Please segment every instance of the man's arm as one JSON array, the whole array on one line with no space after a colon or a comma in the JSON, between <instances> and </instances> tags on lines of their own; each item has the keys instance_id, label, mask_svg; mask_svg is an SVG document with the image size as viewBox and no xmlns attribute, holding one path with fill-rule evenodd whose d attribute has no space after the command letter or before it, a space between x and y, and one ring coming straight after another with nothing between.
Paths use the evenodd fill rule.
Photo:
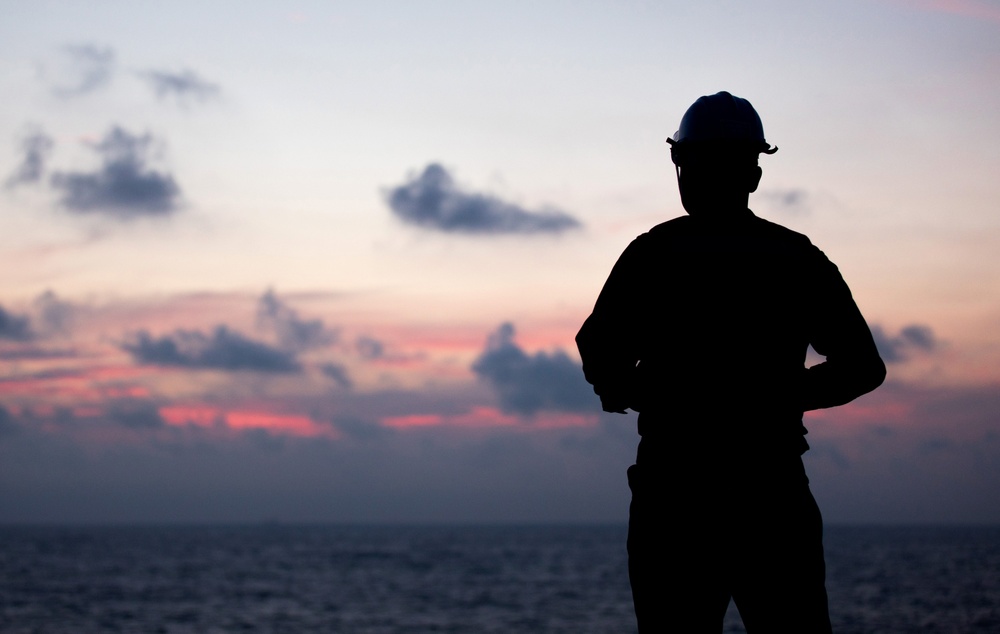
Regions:
<instances>
[{"instance_id":1,"label":"man's arm","mask_svg":"<svg viewBox=\"0 0 1000 634\"><path fill-rule=\"evenodd\" d=\"M576 341L583 363L583 369L586 380L594 386L594 391L600 396L603 410L623 414L630 404L639 354L636 339L636 325L632 314L636 300L635 287L642 274L640 237L629 245L614 266L599 296L592 314L587 318L576 337Z\"/></svg>"},{"instance_id":2,"label":"man's arm","mask_svg":"<svg viewBox=\"0 0 1000 634\"><path fill-rule=\"evenodd\" d=\"M886 367L877 350L871 332L838 269L816 248L818 266L815 290L809 316L811 324L810 342L816 352L826 357L825 361L806 370L800 390L802 409L806 411L843 405L881 385L886 375Z\"/></svg>"}]
</instances>

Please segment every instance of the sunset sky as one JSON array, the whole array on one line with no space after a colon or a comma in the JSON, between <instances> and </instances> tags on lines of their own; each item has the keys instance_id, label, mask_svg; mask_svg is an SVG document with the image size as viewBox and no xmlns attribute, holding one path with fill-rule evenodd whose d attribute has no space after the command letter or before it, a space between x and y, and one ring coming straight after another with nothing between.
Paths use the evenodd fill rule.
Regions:
<instances>
[{"instance_id":1,"label":"sunset sky","mask_svg":"<svg viewBox=\"0 0 1000 634\"><path fill-rule=\"evenodd\" d=\"M605 415L582 376L573 339L618 255L635 236L682 213L666 140L696 97L725 89L754 103L777 154L762 157L763 181L750 206L760 216L806 234L839 266L880 345L889 373L885 386L845 407L808 414L807 470L827 522L999 523L1000 482L1000 2L993 0L509 2L74 2L0 2L0 522L625 522L629 497L624 471L635 459L635 416Z\"/></svg>"}]
</instances>

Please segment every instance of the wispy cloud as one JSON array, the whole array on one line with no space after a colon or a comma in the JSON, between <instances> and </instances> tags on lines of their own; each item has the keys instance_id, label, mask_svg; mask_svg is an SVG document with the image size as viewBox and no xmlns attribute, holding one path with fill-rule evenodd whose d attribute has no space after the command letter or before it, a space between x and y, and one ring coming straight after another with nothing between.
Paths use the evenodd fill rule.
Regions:
<instances>
[{"instance_id":1,"label":"wispy cloud","mask_svg":"<svg viewBox=\"0 0 1000 634\"><path fill-rule=\"evenodd\" d=\"M33 126L23 136L20 141L21 161L5 181L5 187L10 189L20 185L36 183L41 180L45 170L45 166L49 155L54 146L53 140L39 128Z\"/></svg>"},{"instance_id":2,"label":"wispy cloud","mask_svg":"<svg viewBox=\"0 0 1000 634\"><path fill-rule=\"evenodd\" d=\"M496 392L502 411L529 416L543 410L568 411L600 411L595 396L583 378L582 368L563 352L558 350L551 353L537 352L531 355L522 350L514 341L515 330L512 324L505 323L489 336L484 352L475 360L472 368L476 375L490 384Z\"/></svg>"},{"instance_id":3,"label":"wispy cloud","mask_svg":"<svg viewBox=\"0 0 1000 634\"><path fill-rule=\"evenodd\" d=\"M224 326L218 326L209 334L198 331L179 330L169 335L154 337L146 331L139 331L121 344L121 348L130 354L136 362L141 364L227 371L249 371L269 373L294 373L302 370L293 352L276 348L265 343L253 340Z\"/></svg>"},{"instance_id":4,"label":"wispy cloud","mask_svg":"<svg viewBox=\"0 0 1000 634\"><path fill-rule=\"evenodd\" d=\"M500 234L557 234L582 226L578 220L562 211L551 208L533 211L491 195L464 191L456 185L450 173L440 164L432 163L407 181L384 192L385 199L392 212L403 222L427 229L452 233L493 235Z\"/></svg>"},{"instance_id":5,"label":"wispy cloud","mask_svg":"<svg viewBox=\"0 0 1000 634\"><path fill-rule=\"evenodd\" d=\"M277 297L273 290L267 290L257 303L257 325L273 331L282 347L294 351L300 351L328 346L336 342L339 335L338 331L327 328L323 321L319 319L310 320L301 318L297 312Z\"/></svg>"},{"instance_id":6,"label":"wispy cloud","mask_svg":"<svg viewBox=\"0 0 1000 634\"><path fill-rule=\"evenodd\" d=\"M116 57L114 50L109 47L102 47L92 44L76 44L62 47L59 51L59 57L50 65L45 65L40 68L43 78L49 82L53 94L61 98L70 98L84 95L102 88L109 84L115 71Z\"/></svg>"},{"instance_id":7,"label":"wispy cloud","mask_svg":"<svg viewBox=\"0 0 1000 634\"><path fill-rule=\"evenodd\" d=\"M61 205L70 211L81 214L90 213L101 214L121 220L143 217L168 215L178 209L181 191L171 174L152 170L148 164L154 139L150 134L136 135L116 126L111 129L100 142L92 145L92 149L101 157L102 164L98 170L91 172L55 172L51 179L52 186L61 192Z\"/></svg>"},{"instance_id":8,"label":"wispy cloud","mask_svg":"<svg viewBox=\"0 0 1000 634\"><path fill-rule=\"evenodd\" d=\"M781 212L791 215L805 215L811 212L813 208L813 201L811 196L806 190L798 188L789 188L787 189L772 189L760 191L756 196L762 199L770 206Z\"/></svg>"},{"instance_id":9,"label":"wispy cloud","mask_svg":"<svg viewBox=\"0 0 1000 634\"><path fill-rule=\"evenodd\" d=\"M218 84L207 81L190 69L186 69L176 72L157 70L138 71L137 76L145 81L153 90L157 97L162 100L173 99L178 103L185 104L191 101L206 102L219 96L220 90Z\"/></svg>"},{"instance_id":10,"label":"wispy cloud","mask_svg":"<svg viewBox=\"0 0 1000 634\"><path fill-rule=\"evenodd\" d=\"M319 365L319 368L322 374L333 381L342 388L347 389L352 388L353 383L347 370L343 365L330 362Z\"/></svg>"},{"instance_id":11,"label":"wispy cloud","mask_svg":"<svg viewBox=\"0 0 1000 634\"><path fill-rule=\"evenodd\" d=\"M902 328L897 335L890 335L879 325L873 325L871 329L874 340L881 356L886 363L898 363L908 360L914 351L926 353L934 351L939 345L932 329L926 325L912 324Z\"/></svg>"}]
</instances>

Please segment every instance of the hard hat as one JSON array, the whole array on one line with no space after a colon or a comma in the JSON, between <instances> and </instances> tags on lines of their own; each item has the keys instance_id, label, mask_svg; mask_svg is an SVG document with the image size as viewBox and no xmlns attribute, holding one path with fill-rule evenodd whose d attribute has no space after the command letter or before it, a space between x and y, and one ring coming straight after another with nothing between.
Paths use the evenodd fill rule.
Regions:
<instances>
[{"instance_id":1,"label":"hard hat","mask_svg":"<svg viewBox=\"0 0 1000 634\"><path fill-rule=\"evenodd\" d=\"M723 91L709 96L702 96L689 107L683 116L678 131L667 141L673 149L682 144L711 142L747 146L751 149L767 154L773 154L779 148L770 146L765 139L762 124L759 116L749 101Z\"/></svg>"}]
</instances>

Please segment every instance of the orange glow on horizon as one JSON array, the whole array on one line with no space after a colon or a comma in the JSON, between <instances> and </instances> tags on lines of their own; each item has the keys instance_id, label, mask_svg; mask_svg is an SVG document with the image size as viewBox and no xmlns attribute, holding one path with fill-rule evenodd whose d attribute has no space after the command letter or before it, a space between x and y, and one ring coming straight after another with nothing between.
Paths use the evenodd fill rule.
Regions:
<instances>
[{"instance_id":1,"label":"orange glow on horizon","mask_svg":"<svg viewBox=\"0 0 1000 634\"><path fill-rule=\"evenodd\" d=\"M598 414L579 414L564 412L552 412L538 417L532 426L537 429L554 429L580 427L593 427L597 425L598 419Z\"/></svg>"},{"instance_id":2,"label":"orange glow on horizon","mask_svg":"<svg viewBox=\"0 0 1000 634\"><path fill-rule=\"evenodd\" d=\"M182 405L159 407L159 414L167 424L181 426L192 425L202 427L210 427L223 424L228 428L235 431L251 429L262 429L272 432L297 436L318 437L316 436L339 437L333 428L318 423L307 416L278 414L264 411L252 411L244 410L224 411L215 407L199 405Z\"/></svg>"},{"instance_id":3,"label":"orange glow on horizon","mask_svg":"<svg viewBox=\"0 0 1000 634\"><path fill-rule=\"evenodd\" d=\"M444 424L444 417L437 414L411 414L413 415L392 416L381 419L381 424L386 427L401 429L405 428L436 426Z\"/></svg>"},{"instance_id":4,"label":"orange glow on horizon","mask_svg":"<svg viewBox=\"0 0 1000 634\"><path fill-rule=\"evenodd\" d=\"M231 429L265 429L269 431L277 431L299 436L337 436L332 428L320 425L307 416L285 415L280 415L263 412L233 411L225 414L225 422Z\"/></svg>"},{"instance_id":5,"label":"orange glow on horizon","mask_svg":"<svg viewBox=\"0 0 1000 634\"><path fill-rule=\"evenodd\" d=\"M589 415L555 412L544 412L529 418L504 413L495 407L477 406L464 413L455 415L419 414L385 417L380 421L383 426L399 429L435 427L453 427L469 429L477 429L502 427L528 430L555 429L577 427L591 427L597 424L597 415Z\"/></svg>"},{"instance_id":6,"label":"orange glow on horizon","mask_svg":"<svg viewBox=\"0 0 1000 634\"><path fill-rule=\"evenodd\" d=\"M805 422L830 424L838 427L849 426L857 426L867 424L893 424L906 425L907 420L911 418L912 405L896 401L868 404L849 403L831 410L816 410L805 413Z\"/></svg>"},{"instance_id":7,"label":"orange glow on horizon","mask_svg":"<svg viewBox=\"0 0 1000 634\"><path fill-rule=\"evenodd\" d=\"M169 424L174 425L184 425L211 426L222 420L221 412L219 409L205 406L165 406L158 409L160 417Z\"/></svg>"},{"instance_id":8,"label":"orange glow on horizon","mask_svg":"<svg viewBox=\"0 0 1000 634\"><path fill-rule=\"evenodd\" d=\"M494 407L478 406L472 408L467 413L451 417L449 417L449 424L462 427L469 428L502 427L514 427L524 423L519 417L503 413Z\"/></svg>"}]
</instances>

